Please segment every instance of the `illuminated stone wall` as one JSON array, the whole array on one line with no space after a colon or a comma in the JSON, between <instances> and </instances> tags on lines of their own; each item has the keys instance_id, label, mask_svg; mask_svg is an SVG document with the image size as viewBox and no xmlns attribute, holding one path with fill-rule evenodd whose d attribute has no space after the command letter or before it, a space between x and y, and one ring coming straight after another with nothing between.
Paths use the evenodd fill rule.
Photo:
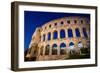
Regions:
<instances>
[{"instance_id":1,"label":"illuminated stone wall","mask_svg":"<svg viewBox=\"0 0 100 73\"><path fill-rule=\"evenodd\" d=\"M90 22L88 18L82 17L76 17L72 16L74 17L66 17L53 20L52 20L49 22L48 22L41 27L37 28L35 32L36 33L33 33L32 39L30 43L29 48L34 49L36 52L36 54L34 55L34 52L28 53L29 56L31 53L31 56L35 56L37 57L37 60L49 60L64 59L64 57L66 57L70 52L70 51L74 50L76 53L80 53L80 48L85 47L83 48L88 48L90 43L89 44L90 40ZM36 43L38 47L37 49L33 47L31 47Z\"/></svg>"}]
</instances>

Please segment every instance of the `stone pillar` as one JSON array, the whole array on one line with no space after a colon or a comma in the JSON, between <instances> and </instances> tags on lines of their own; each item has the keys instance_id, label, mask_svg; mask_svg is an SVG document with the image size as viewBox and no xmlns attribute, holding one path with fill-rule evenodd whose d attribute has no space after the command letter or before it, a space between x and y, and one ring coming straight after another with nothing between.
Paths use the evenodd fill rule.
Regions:
<instances>
[{"instance_id":1,"label":"stone pillar","mask_svg":"<svg viewBox=\"0 0 100 73\"><path fill-rule=\"evenodd\" d=\"M65 35L67 39L68 37L68 30L69 29L65 30Z\"/></svg>"},{"instance_id":2,"label":"stone pillar","mask_svg":"<svg viewBox=\"0 0 100 73\"><path fill-rule=\"evenodd\" d=\"M51 32L51 40L53 40L53 32Z\"/></svg>"},{"instance_id":3,"label":"stone pillar","mask_svg":"<svg viewBox=\"0 0 100 73\"><path fill-rule=\"evenodd\" d=\"M45 36L45 41L49 40L48 39L48 33L46 33Z\"/></svg>"},{"instance_id":4,"label":"stone pillar","mask_svg":"<svg viewBox=\"0 0 100 73\"><path fill-rule=\"evenodd\" d=\"M49 55L52 55L52 46L50 44Z\"/></svg>"},{"instance_id":5,"label":"stone pillar","mask_svg":"<svg viewBox=\"0 0 100 73\"><path fill-rule=\"evenodd\" d=\"M60 30L56 32L58 32L58 39L60 39Z\"/></svg>"},{"instance_id":6,"label":"stone pillar","mask_svg":"<svg viewBox=\"0 0 100 73\"><path fill-rule=\"evenodd\" d=\"M60 46L58 46L57 49L57 54L60 55Z\"/></svg>"},{"instance_id":7,"label":"stone pillar","mask_svg":"<svg viewBox=\"0 0 100 73\"><path fill-rule=\"evenodd\" d=\"M72 31L73 37L76 37L75 28L73 28Z\"/></svg>"},{"instance_id":8,"label":"stone pillar","mask_svg":"<svg viewBox=\"0 0 100 73\"><path fill-rule=\"evenodd\" d=\"M44 45L43 52L43 56L45 56L45 47Z\"/></svg>"},{"instance_id":9,"label":"stone pillar","mask_svg":"<svg viewBox=\"0 0 100 73\"><path fill-rule=\"evenodd\" d=\"M68 48L66 43L66 50L65 48L66 54L68 54Z\"/></svg>"},{"instance_id":10,"label":"stone pillar","mask_svg":"<svg viewBox=\"0 0 100 73\"><path fill-rule=\"evenodd\" d=\"M41 49L40 46L37 52L36 59L36 60L40 60L39 59L41 53Z\"/></svg>"},{"instance_id":11,"label":"stone pillar","mask_svg":"<svg viewBox=\"0 0 100 73\"><path fill-rule=\"evenodd\" d=\"M41 42L43 42L43 35L41 35Z\"/></svg>"},{"instance_id":12,"label":"stone pillar","mask_svg":"<svg viewBox=\"0 0 100 73\"><path fill-rule=\"evenodd\" d=\"M79 55L80 47L79 49L78 44L75 44L74 48L76 53L78 53Z\"/></svg>"},{"instance_id":13,"label":"stone pillar","mask_svg":"<svg viewBox=\"0 0 100 73\"><path fill-rule=\"evenodd\" d=\"M41 49L39 46L38 53L38 57L40 55Z\"/></svg>"},{"instance_id":14,"label":"stone pillar","mask_svg":"<svg viewBox=\"0 0 100 73\"><path fill-rule=\"evenodd\" d=\"M79 28L80 34L82 38L84 37L83 33L82 28Z\"/></svg>"}]
</instances>

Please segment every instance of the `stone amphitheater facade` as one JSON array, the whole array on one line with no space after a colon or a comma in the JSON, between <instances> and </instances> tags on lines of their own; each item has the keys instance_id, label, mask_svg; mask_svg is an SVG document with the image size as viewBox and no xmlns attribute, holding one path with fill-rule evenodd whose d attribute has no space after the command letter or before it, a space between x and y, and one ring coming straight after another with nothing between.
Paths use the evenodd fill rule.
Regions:
<instances>
[{"instance_id":1,"label":"stone amphitheater facade","mask_svg":"<svg viewBox=\"0 0 100 73\"><path fill-rule=\"evenodd\" d=\"M73 50L76 53L81 54L80 50L82 47L87 48L89 48L90 40L90 20L88 18L80 16L71 16L69 17L65 17L52 20L46 23L40 27L37 27L35 31L32 36L32 39L30 43L28 52L26 56L28 58L35 57L37 61L38 60L55 60L64 59L69 57L69 54L73 54Z\"/></svg>"}]
</instances>

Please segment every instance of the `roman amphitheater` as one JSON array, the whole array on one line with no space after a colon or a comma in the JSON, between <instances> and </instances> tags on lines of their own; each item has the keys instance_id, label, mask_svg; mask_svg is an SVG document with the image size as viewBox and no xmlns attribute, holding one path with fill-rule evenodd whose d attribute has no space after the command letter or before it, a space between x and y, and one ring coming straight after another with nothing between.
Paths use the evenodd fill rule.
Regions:
<instances>
[{"instance_id":1,"label":"roman amphitheater","mask_svg":"<svg viewBox=\"0 0 100 73\"><path fill-rule=\"evenodd\" d=\"M31 57L36 58L34 59L38 61L51 60L62 60L66 58L69 58L69 55L74 53L81 54L81 51L80 50L82 47L90 49L90 21L87 17L77 16L72 16L68 17L65 17L52 20L44 24L40 27L37 27L35 31L32 36L32 39L30 43L28 52L27 53L26 58L33 58Z\"/></svg>"}]
</instances>

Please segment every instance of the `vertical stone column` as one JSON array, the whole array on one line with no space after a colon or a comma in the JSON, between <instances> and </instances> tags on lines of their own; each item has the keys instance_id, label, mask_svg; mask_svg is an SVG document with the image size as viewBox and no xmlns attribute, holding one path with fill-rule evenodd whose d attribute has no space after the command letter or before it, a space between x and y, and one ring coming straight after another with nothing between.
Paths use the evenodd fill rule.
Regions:
<instances>
[{"instance_id":1,"label":"vertical stone column","mask_svg":"<svg viewBox=\"0 0 100 73\"><path fill-rule=\"evenodd\" d=\"M53 40L53 31L51 31L51 40Z\"/></svg>"},{"instance_id":2,"label":"vertical stone column","mask_svg":"<svg viewBox=\"0 0 100 73\"><path fill-rule=\"evenodd\" d=\"M73 37L76 37L75 28L72 29Z\"/></svg>"},{"instance_id":3,"label":"vertical stone column","mask_svg":"<svg viewBox=\"0 0 100 73\"><path fill-rule=\"evenodd\" d=\"M60 39L60 30L56 31L58 32L58 39Z\"/></svg>"},{"instance_id":4,"label":"vertical stone column","mask_svg":"<svg viewBox=\"0 0 100 73\"><path fill-rule=\"evenodd\" d=\"M66 48L65 51L67 55L67 42L66 44Z\"/></svg>"},{"instance_id":5,"label":"vertical stone column","mask_svg":"<svg viewBox=\"0 0 100 73\"><path fill-rule=\"evenodd\" d=\"M60 46L59 42L60 44L59 40L58 41L57 44L57 55L60 55ZM60 39L60 28L58 31L58 39L59 39Z\"/></svg>"},{"instance_id":6,"label":"vertical stone column","mask_svg":"<svg viewBox=\"0 0 100 73\"><path fill-rule=\"evenodd\" d=\"M65 35L67 39L68 37L68 29L65 29Z\"/></svg>"},{"instance_id":7,"label":"vertical stone column","mask_svg":"<svg viewBox=\"0 0 100 73\"><path fill-rule=\"evenodd\" d=\"M45 56L45 47L44 45L43 52L43 56Z\"/></svg>"},{"instance_id":8,"label":"vertical stone column","mask_svg":"<svg viewBox=\"0 0 100 73\"><path fill-rule=\"evenodd\" d=\"M65 51L67 55L68 53L68 48L66 43L66 48Z\"/></svg>"},{"instance_id":9,"label":"vertical stone column","mask_svg":"<svg viewBox=\"0 0 100 73\"><path fill-rule=\"evenodd\" d=\"M60 55L60 46L57 47L58 51L57 49L57 54Z\"/></svg>"},{"instance_id":10,"label":"vertical stone column","mask_svg":"<svg viewBox=\"0 0 100 73\"><path fill-rule=\"evenodd\" d=\"M78 40L76 43L75 41L74 48L76 53L78 53L79 49L78 44Z\"/></svg>"},{"instance_id":11,"label":"vertical stone column","mask_svg":"<svg viewBox=\"0 0 100 73\"><path fill-rule=\"evenodd\" d=\"M50 44L49 55L52 55L52 46Z\"/></svg>"},{"instance_id":12,"label":"vertical stone column","mask_svg":"<svg viewBox=\"0 0 100 73\"><path fill-rule=\"evenodd\" d=\"M45 41L49 40L48 39L48 33L45 33Z\"/></svg>"},{"instance_id":13,"label":"vertical stone column","mask_svg":"<svg viewBox=\"0 0 100 73\"><path fill-rule=\"evenodd\" d=\"M82 38L84 37L83 33L82 28L79 28L80 34Z\"/></svg>"},{"instance_id":14,"label":"vertical stone column","mask_svg":"<svg viewBox=\"0 0 100 73\"><path fill-rule=\"evenodd\" d=\"M40 46L37 52L36 60L39 60L41 50Z\"/></svg>"},{"instance_id":15,"label":"vertical stone column","mask_svg":"<svg viewBox=\"0 0 100 73\"><path fill-rule=\"evenodd\" d=\"M40 55L41 49L39 46L38 53L38 57Z\"/></svg>"},{"instance_id":16,"label":"vertical stone column","mask_svg":"<svg viewBox=\"0 0 100 73\"><path fill-rule=\"evenodd\" d=\"M42 34L40 40L41 38L41 42L43 42L43 36Z\"/></svg>"}]
</instances>

